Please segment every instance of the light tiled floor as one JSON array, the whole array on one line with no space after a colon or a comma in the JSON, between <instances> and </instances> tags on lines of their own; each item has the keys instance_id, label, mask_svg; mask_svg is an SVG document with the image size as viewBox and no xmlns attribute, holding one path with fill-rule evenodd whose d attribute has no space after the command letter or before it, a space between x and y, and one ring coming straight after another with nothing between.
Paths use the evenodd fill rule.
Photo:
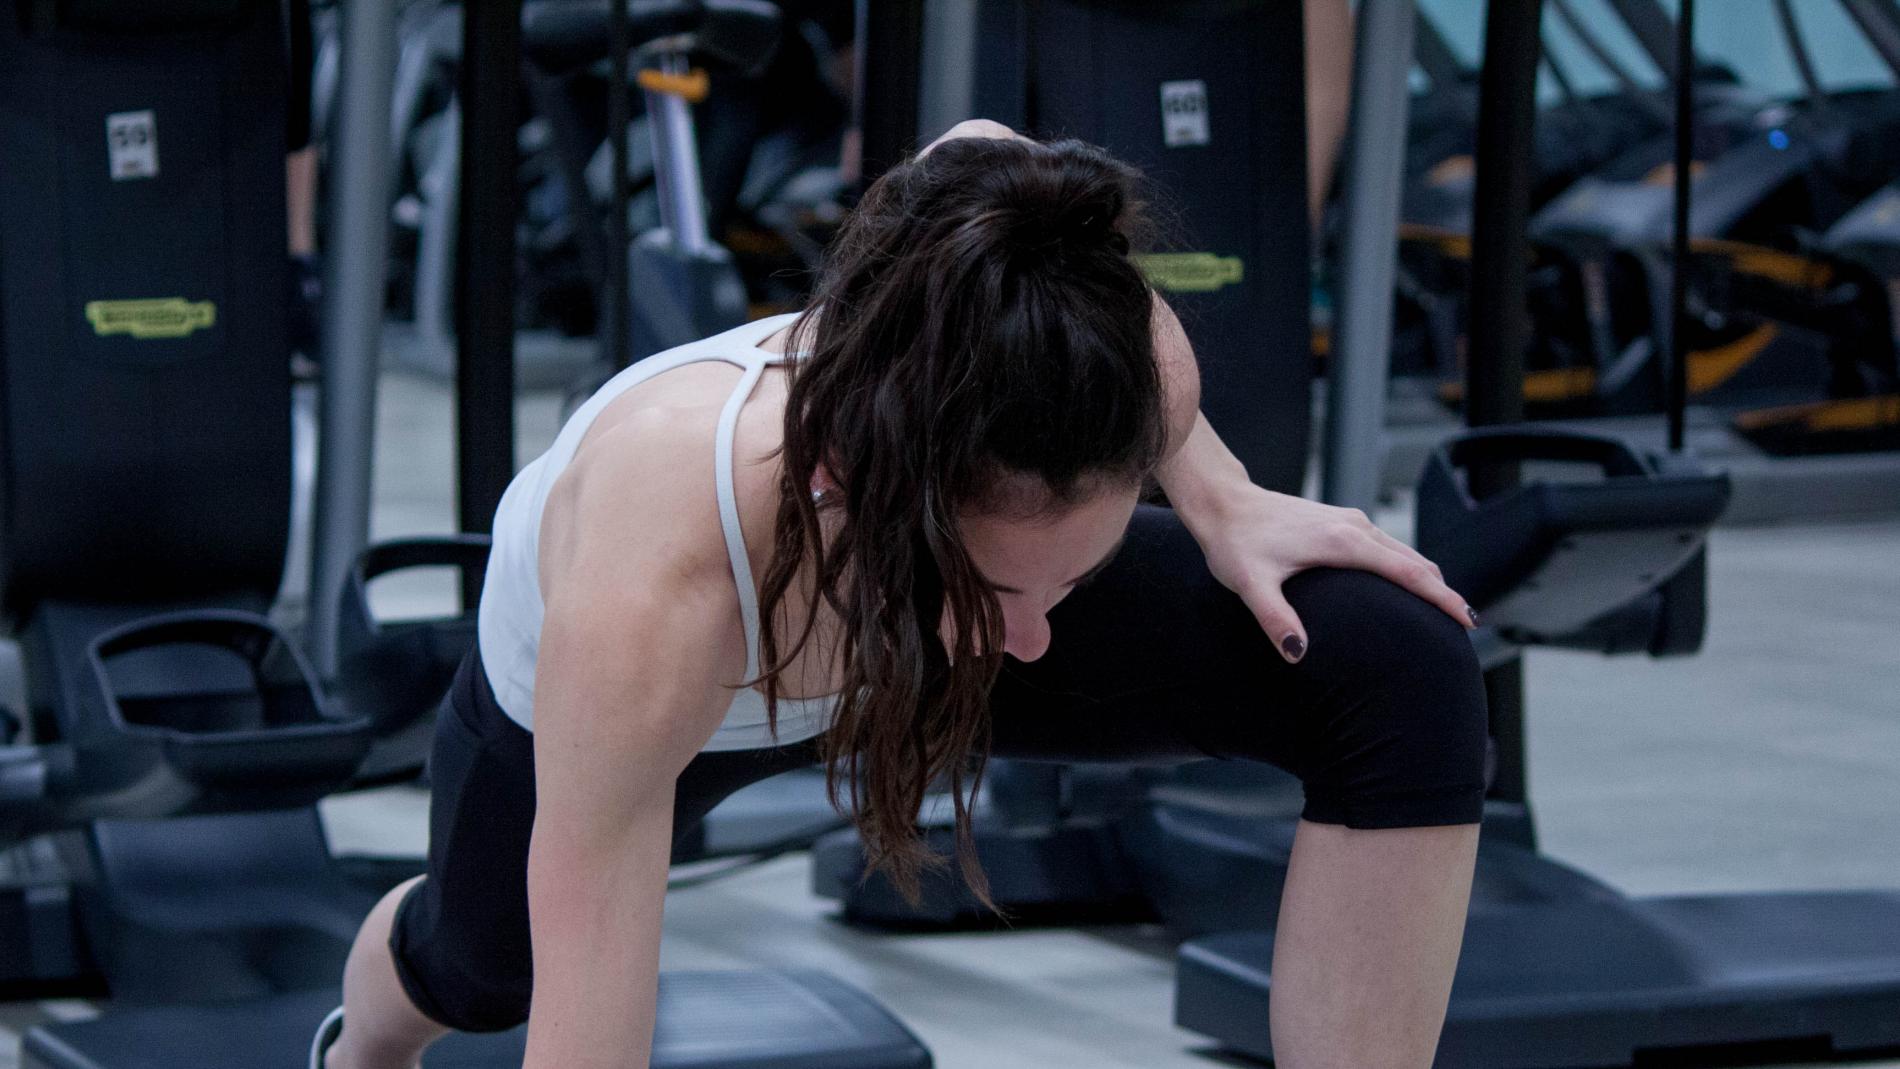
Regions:
<instances>
[{"instance_id":1,"label":"light tiled floor","mask_svg":"<svg viewBox=\"0 0 1900 1069\"><path fill-rule=\"evenodd\" d=\"M1803 888L1900 888L1900 520L1718 532L1713 543L1711 636L1701 657L1670 662L1539 652L1529 662L1531 788L1548 851L1634 893ZM1172 964L1138 933L1049 930L946 936L876 936L837 924L809 890L807 862L791 856L670 897L663 959L668 967L798 965L828 970L880 997L930 1044L942 1069L1136 1068L1210 1067L1202 1039L1171 1027ZM449 528L447 391L424 380L390 377L383 393L377 535ZM427 800L400 790L331 803L325 810L337 847L421 848ZM0 1069L12 1069L12 1033L50 1014L85 1012L83 1005L0 1005ZM552 434L556 403L536 396L523 405L522 450L531 454ZM426 600L433 592L418 587L396 595ZM1900 1069L1900 1060L1865 1064Z\"/></svg>"}]
</instances>

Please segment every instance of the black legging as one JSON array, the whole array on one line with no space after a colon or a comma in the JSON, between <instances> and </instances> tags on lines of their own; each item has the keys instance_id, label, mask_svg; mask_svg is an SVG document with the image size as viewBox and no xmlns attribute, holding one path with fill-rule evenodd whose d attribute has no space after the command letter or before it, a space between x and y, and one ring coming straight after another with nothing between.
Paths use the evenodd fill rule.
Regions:
<instances>
[{"instance_id":1,"label":"black legging","mask_svg":"<svg viewBox=\"0 0 1900 1069\"><path fill-rule=\"evenodd\" d=\"M1137 511L1123 549L1108 569L1050 613L1052 643L1045 657L1029 665L1007 660L992 697L994 756L1035 760L1173 763L1211 757L1266 761L1301 777L1306 791L1305 819L1362 829L1477 823L1482 813L1486 724L1480 672L1464 630L1432 605L1364 571L1321 569L1294 576L1285 591L1308 631L1309 650L1299 665L1287 665L1244 605L1209 574L1198 546L1171 511L1145 507ZM418 1008L445 1025L467 1031L499 1031L526 1020L531 986L525 865L534 809L532 738L499 710L477 658L469 658L441 711L433 757L429 877L404 899L390 938L399 976ZM773 749L701 754L686 767L676 786L675 838L739 787L815 760L816 740Z\"/></svg>"},{"instance_id":2,"label":"black legging","mask_svg":"<svg viewBox=\"0 0 1900 1069\"><path fill-rule=\"evenodd\" d=\"M1170 763L1213 757L1266 761L1302 778L1306 794L1305 819L1362 829L1476 823L1482 811L1486 725L1482 680L1474 651L1462 627L1430 604L1370 572L1320 568L1293 576L1284 591L1308 632L1308 650L1298 665L1287 664L1245 605L1210 574L1196 542L1170 510L1143 506L1133 518L1122 553L1098 579L1067 598L1049 614L1052 642L1044 658L1026 665L1007 659L991 701L996 756L1053 760Z\"/></svg>"}]
</instances>

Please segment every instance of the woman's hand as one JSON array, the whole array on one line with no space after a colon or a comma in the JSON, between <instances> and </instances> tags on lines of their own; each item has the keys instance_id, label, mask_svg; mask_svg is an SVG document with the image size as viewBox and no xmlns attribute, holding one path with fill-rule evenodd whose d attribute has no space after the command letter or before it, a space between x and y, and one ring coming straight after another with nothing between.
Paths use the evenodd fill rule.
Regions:
<instances>
[{"instance_id":1,"label":"woman's hand","mask_svg":"<svg viewBox=\"0 0 1900 1069\"><path fill-rule=\"evenodd\" d=\"M967 137L1007 140L1029 140L1006 125L992 120L978 118L961 121L930 143L918 154L919 158L927 155L938 146L948 140Z\"/></svg>"},{"instance_id":2,"label":"woman's hand","mask_svg":"<svg viewBox=\"0 0 1900 1069\"><path fill-rule=\"evenodd\" d=\"M1281 591L1285 581L1298 572L1317 567L1353 568L1379 574L1434 604L1463 625L1476 627L1476 615L1464 598L1444 584L1441 570L1422 555L1376 527L1362 511L1321 504L1259 488L1198 409L1199 377L1187 336L1165 303L1157 300L1156 356L1165 381L1171 385L1171 449L1155 473L1163 491L1200 546L1215 578L1241 596L1288 662L1298 662L1309 646L1305 629Z\"/></svg>"},{"instance_id":3,"label":"woman's hand","mask_svg":"<svg viewBox=\"0 0 1900 1069\"><path fill-rule=\"evenodd\" d=\"M1250 484L1228 485L1215 518L1191 526L1215 578L1242 597L1288 662L1298 662L1307 649L1306 631L1281 590L1285 581L1298 572L1317 567L1353 568L1378 574L1435 605L1466 627L1476 627L1477 616L1464 599L1445 584L1440 567L1380 529L1360 510L1335 507L1269 491Z\"/></svg>"}]
</instances>

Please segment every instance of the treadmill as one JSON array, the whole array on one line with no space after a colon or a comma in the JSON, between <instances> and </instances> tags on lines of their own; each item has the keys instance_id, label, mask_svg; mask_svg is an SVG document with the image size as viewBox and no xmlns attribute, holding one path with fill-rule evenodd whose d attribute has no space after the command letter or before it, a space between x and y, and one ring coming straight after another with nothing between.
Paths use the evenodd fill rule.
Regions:
<instances>
[{"instance_id":1,"label":"treadmill","mask_svg":"<svg viewBox=\"0 0 1900 1069\"><path fill-rule=\"evenodd\" d=\"M1836 92L1823 85L1792 0L1776 0L1778 38L1802 77L1803 95L1791 101L1762 101L1740 92L1717 107L1697 108L1693 157L1691 315L1681 324L1689 333L1691 401L1732 410L1821 399L1852 376L1836 370L1839 359L1854 359L1815 326L1842 313L1828 280L1808 256L1813 240L1900 171L1900 67L1887 85ZM1562 355L1526 381L1526 404L1536 418L1568 418L1662 412L1665 358L1675 324L1668 315L1671 142L1667 136L1636 146L1538 211L1530 233L1540 256L1554 264L1549 292L1533 294L1541 345ZM1767 284L1803 288L1809 323L1748 314L1748 301L1728 302L1729 293ZM1891 2L1843 3L1864 37L1875 19L1890 18Z\"/></svg>"},{"instance_id":2,"label":"treadmill","mask_svg":"<svg viewBox=\"0 0 1900 1069\"><path fill-rule=\"evenodd\" d=\"M1487 683L1499 760L1488 806L1516 809L1515 829L1487 818L1471 912L1436 1063L1443 1066L1548 1069L1626 1065L1641 1057L1696 1052L1697 1064L1746 1063L1770 1045L1786 1058L1864 1054L1900 1047L1900 891L1629 897L1559 862L1538 856L1523 779L1522 686L1514 671L1515 649L1549 642L1580 623L1581 596L1611 593L1617 565L1666 550L1671 538L1691 553L1678 573L1643 599L1657 610L1654 642L1694 642L1702 631L1704 558L1685 528L1692 511L1724 504L1727 484L1681 451L1689 366L1680 340L1670 357L1670 453L1649 456L1609 438L1511 424L1521 412L1522 347L1506 317L1483 319L1473 362L1471 422L1480 426L1439 448L1420 483L1419 542L1455 583L1491 595L1516 572L1515 588L1487 610ZM1271 932L1238 932L1193 939L1180 949L1176 1022L1244 1055L1270 1058ZM1479 252L1492 258L1479 299L1514 308L1524 299L1523 228L1528 191L1506 178L1480 203L1507 239ZM1537 4L1492 4L1486 62L1500 71L1496 86L1528 96ZM1486 100L1492 134L1481 148L1481 173L1507 173L1529 124L1511 125L1512 102ZM1688 136L1676 140L1681 180L1673 243L1679 257L1689 245ZM1525 461L1588 465L1605 475L1601 482L1529 477L1517 467ZM1643 528L1619 531L1602 521L1618 513L1650 516ZM1577 634L1620 630L1621 613L1583 623ZM1686 53L1695 5L1683 0L1680 56ZM1679 83L1676 114L1686 136L1691 94ZM1477 544L1517 562L1504 569L1472 552ZM1686 315L1683 290L1676 287L1672 313ZM1498 872L1516 884L1500 895Z\"/></svg>"},{"instance_id":3,"label":"treadmill","mask_svg":"<svg viewBox=\"0 0 1900 1069\"><path fill-rule=\"evenodd\" d=\"M1839 351L1831 362L1835 379L1828 399L1738 412L1730 423L1736 431L1769 454L1787 456L1900 450L1900 180L1884 186L1823 233L1794 278L1726 271L1722 257L1695 257L1690 262L1726 283L1726 306L1821 333ZM1847 8L1882 61L1900 78L1900 9L1884 0L1855 0Z\"/></svg>"},{"instance_id":4,"label":"treadmill","mask_svg":"<svg viewBox=\"0 0 1900 1069\"><path fill-rule=\"evenodd\" d=\"M1407 137L1405 182L1402 197L1392 374L1448 381L1456 379L1465 334L1470 273L1477 77L1422 8L1417 12L1415 61L1432 88L1413 102ZM1541 109L1532 147L1532 206L1542 206L1628 149L1666 133L1670 113L1657 84L1667 79L1667 41L1659 58L1648 35L1658 23L1666 30L1670 19L1653 0L1623 0L1614 6L1620 30L1647 62L1634 65L1611 45L1611 28L1591 24L1572 0L1553 0L1540 35L1547 42L1567 42L1568 63L1545 47L1539 71L1557 86L1561 99ZM1704 64L1698 66L1698 89L1709 107L1740 91L1725 70ZM1545 363L1571 363L1561 353L1539 357ZM1539 263L1540 275L1553 274L1553 264ZM1600 90L1584 78L1608 83Z\"/></svg>"}]
</instances>

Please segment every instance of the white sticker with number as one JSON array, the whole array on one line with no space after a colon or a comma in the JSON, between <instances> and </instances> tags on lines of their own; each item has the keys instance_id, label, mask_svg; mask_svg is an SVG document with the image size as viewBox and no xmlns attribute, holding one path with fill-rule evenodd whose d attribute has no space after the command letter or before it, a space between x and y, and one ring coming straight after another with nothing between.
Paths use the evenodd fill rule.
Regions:
<instances>
[{"instance_id":1,"label":"white sticker with number","mask_svg":"<svg viewBox=\"0 0 1900 1069\"><path fill-rule=\"evenodd\" d=\"M1165 146L1170 147L1195 146L1207 145L1210 141L1206 82L1196 79L1160 83L1160 88Z\"/></svg>"},{"instance_id":2,"label":"white sticker with number","mask_svg":"<svg viewBox=\"0 0 1900 1069\"><path fill-rule=\"evenodd\" d=\"M155 114L151 109L111 114L106 117L111 178L116 181L157 177L159 172Z\"/></svg>"}]
</instances>

